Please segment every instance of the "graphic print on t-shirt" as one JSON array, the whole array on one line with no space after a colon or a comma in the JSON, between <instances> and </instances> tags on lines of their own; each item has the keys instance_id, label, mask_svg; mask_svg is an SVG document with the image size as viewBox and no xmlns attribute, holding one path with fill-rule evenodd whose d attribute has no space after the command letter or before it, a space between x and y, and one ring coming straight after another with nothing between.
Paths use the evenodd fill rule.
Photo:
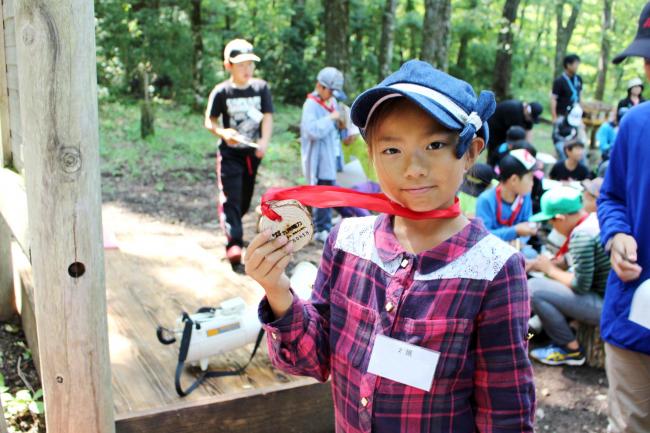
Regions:
<instances>
[{"instance_id":1,"label":"graphic print on t-shirt","mask_svg":"<svg viewBox=\"0 0 650 433\"><path fill-rule=\"evenodd\" d=\"M236 130L247 139L251 141L255 141L259 138L260 118L254 115L254 112L261 113L261 96L253 96L249 97L229 98L225 100L228 115L230 120L230 127Z\"/></svg>"}]
</instances>

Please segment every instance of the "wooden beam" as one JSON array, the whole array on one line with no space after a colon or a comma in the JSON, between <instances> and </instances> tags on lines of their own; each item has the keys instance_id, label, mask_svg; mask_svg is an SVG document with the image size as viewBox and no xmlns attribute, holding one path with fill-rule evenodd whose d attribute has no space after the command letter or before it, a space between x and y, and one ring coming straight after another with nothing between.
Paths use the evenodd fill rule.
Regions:
<instances>
[{"instance_id":1,"label":"wooden beam","mask_svg":"<svg viewBox=\"0 0 650 433\"><path fill-rule=\"evenodd\" d=\"M41 376L40 359L38 347L36 320L34 310L35 306L34 297L34 291L31 266L27 258L18 244L15 241L12 245L14 291L15 295L16 306L21 319L22 326L35 366L40 378Z\"/></svg>"},{"instance_id":2,"label":"wooden beam","mask_svg":"<svg viewBox=\"0 0 650 433\"><path fill-rule=\"evenodd\" d=\"M2 8L0 8L0 145L2 150L0 153L0 169L11 162L11 151L10 130L8 101L7 72L5 53L5 43L4 16Z\"/></svg>"},{"instance_id":3,"label":"wooden beam","mask_svg":"<svg viewBox=\"0 0 650 433\"><path fill-rule=\"evenodd\" d=\"M4 414L3 408L1 402L0 403L0 433L8 433L8 431Z\"/></svg>"},{"instance_id":4,"label":"wooden beam","mask_svg":"<svg viewBox=\"0 0 650 433\"><path fill-rule=\"evenodd\" d=\"M171 433L253 433L272 432L295 433L330 433L334 431L334 418L330 383L314 383L307 385L296 382L296 384L279 384L263 392L256 390L198 401L189 401L154 411L120 417L116 421L116 433L139 433L144 432Z\"/></svg>"},{"instance_id":5,"label":"wooden beam","mask_svg":"<svg viewBox=\"0 0 650 433\"><path fill-rule=\"evenodd\" d=\"M9 319L15 314L16 310L14 293L13 274L13 263L11 250L12 238L9 227L5 223L4 219L0 217L0 321L5 321Z\"/></svg>"},{"instance_id":6,"label":"wooden beam","mask_svg":"<svg viewBox=\"0 0 650 433\"><path fill-rule=\"evenodd\" d=\"M38 0L23 0L14 4L22 124L30 127L23 129L25 168L36 320L46 412L45 416L47 433L112 433L115 429L110 375L102 237L94 12L93 3L85 0L60 0L49 2Z\"/></svg>"},{"instance_id":7,"label":"wooden beam","mask_svg":"<svg viewBox=\"0 0 650 433\"><path fill-rule=\"evenodd\" d=\"M0 217L4 218L6 223L10 229L12 234L29 259L30 255L30 244L28 224L28 216L27 197L22 176L8 169L0 169L0 185L2 185L2 192L0 192Z\"/></svg>"}]
</instances>

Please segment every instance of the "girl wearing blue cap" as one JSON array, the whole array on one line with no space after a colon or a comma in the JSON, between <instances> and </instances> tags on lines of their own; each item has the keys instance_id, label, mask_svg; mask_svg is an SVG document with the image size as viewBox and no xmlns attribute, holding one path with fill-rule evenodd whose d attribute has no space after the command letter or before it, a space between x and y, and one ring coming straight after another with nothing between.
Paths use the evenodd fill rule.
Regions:
<instances>
[{"instance_id":1,"label":"girl wearing blue cap","mask_svg":"<svg viewBox=\"0 0 650 433\"><path fill-rule=\"evenodd\" d=\"M457 208L456 195L465 171L474 164L487 139L487 120L496 106L491 92L482 92L477 98L470 85L418 61L410 61L378 85L359 96L352 106L352 120L362 131L383 192L404 208L438 217L413 219L389 214L344 220L330 232L310 301L294 297L284 270L291 258L291 244L283 237L270 241L270 233L259 234L248 248L246 271L261 284L267 293L260 306L260 318L269 336L269 354L275 366L291 374L308 375L325 382L331 376L337 432L533 432L534 387L526 340L529 304L523 258L506 244L488 232L479 220L469 220L455 211L439 213Z\"/></svg>"}]
</instances>

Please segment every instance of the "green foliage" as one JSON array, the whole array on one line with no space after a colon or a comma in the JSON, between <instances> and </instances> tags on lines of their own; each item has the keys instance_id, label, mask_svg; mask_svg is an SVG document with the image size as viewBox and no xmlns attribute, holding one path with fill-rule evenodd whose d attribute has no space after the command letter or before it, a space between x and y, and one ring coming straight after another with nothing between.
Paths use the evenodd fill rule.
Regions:
<instances>
[{"instance_id":1,"label":"green foliage","mask_svg":"<svg viewBox=\"0 0 650 433\"><path fill-rule=\"evenodd\" d=\"M9 388L5 384L4 376L0 372L0 396L5 418L9 424L8 428L11 433L19 431L12 426L19 425L19 419L44 414L43 391L40 389L33 393L26 389L18 389L15 393L11 393Z\"/></svg>"},{"instance_id":2,"label":"green foliage","mask_svg":"<svg viewBox=\"0 0 650 433\"><path fill-rule=\"evenodd\" d=\"M243 37L253 42L262 59L256 74L269 82L276 100L300 105L312 87L318 70L324 66L324 44L323 1L255 0L203 0L201 4L202 20L203 60L200 66L204 81L196 91L205 98L199 103L205 104L210 88L229 76L223 69L222 55L225 44L232 38ZM157 88L157 96L166 96L181 104L192 104L192 38L190 16L191 4L189 0L107 0L94 2L97 15L98 77L102 98L110 100L128 93L138 62L151 61L154 76L168 76L173 83L172 90L163 95ZM556 0L521 0L514 28L512 93L515 97L539 101L548 106L555 52ZM452 0L452 29L449 57L450 72L468 81L478 89L490 88L493 80L495 56L504 0ZM377 82L380 33L384 0L349 0L349 69L346 75L346 88L351 98ZM584 99L590 99L595 91L600 51L603 0L583 0L578 22L567 51L581 54L583 62L580 72L585 82ZM392 69L397 69L402 62L418 56L421 46L424 0L406 0L398 3ZM615 0L613 14L613 28L610 34L612 56L621 51L634 37L639 12L646 0ZM610 66L606 84L605 100L611 103L624 96L625 82L631 77L641 75L642 69L638 60L632 60L619 67Z\"/></svg>"}]
</instances>

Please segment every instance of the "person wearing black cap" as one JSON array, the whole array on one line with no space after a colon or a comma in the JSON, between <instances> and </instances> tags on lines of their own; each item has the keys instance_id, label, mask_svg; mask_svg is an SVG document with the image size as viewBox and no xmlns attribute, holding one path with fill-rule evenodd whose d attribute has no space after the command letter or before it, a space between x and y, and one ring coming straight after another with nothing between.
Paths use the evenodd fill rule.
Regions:
<instances>
[{"instance_id":1,"label":"person wearing black cap","mask_svg":"<svg viewBox=\"0 0 650 433\"><path fill-rule=\"evenodd\" d=\"M489 141L487 145L487 163L493 167L497 165L499 158L498 149L506 140L507 131L513 126L521 126L527 131L526 140L531 141L530 131L532 130L534 124L538 123L540 116L543 111L541 104L537 102L532 102L528 103L517 100L507 100L499 103L496 108L495 114L489 119L488 123L490 130Z\"/></svg>"},{"instance_id":2,"label":"person wearing black cap","mask_svg":"<svg viewBox=\"0 0 650 433\"><path fill-rule=\"evenodd\" d=\"M629 110L621 122L615 144L612 149L609 164L597 202L602 244L610 253L612 267L607 284L601 320L601 337L605 341L606 369L609 384L609 402L608 407L609 431L613 433L650 433L650 226L647 214L650 204L650 154L648 147L648 137L650 133L650 103L640 104ZM641 12L636 38L624 51L612 60L616 65L630 56L644 57L646 77L650 80L650 1Z\"/></svg>"}]
</instances>

